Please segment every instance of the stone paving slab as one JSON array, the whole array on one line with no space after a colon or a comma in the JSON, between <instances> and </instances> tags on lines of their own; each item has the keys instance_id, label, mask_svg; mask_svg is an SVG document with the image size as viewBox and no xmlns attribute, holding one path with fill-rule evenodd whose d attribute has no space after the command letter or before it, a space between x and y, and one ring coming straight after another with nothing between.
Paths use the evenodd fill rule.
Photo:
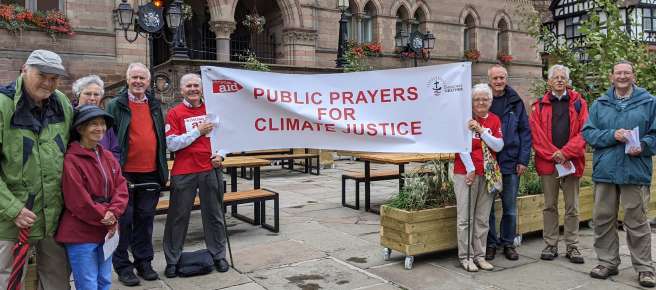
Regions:
<instances>
[{"instance_id":1,"label":"stone paving slab","mask_svg":"<svg viewBox=\"0 0 656 290\"><path fill-rule=\"evenodd\" d=\"M267 290L264 288L256 283L246 283L248 284L243 284L236 286L229 287L227 288L223 288L226 290Z\"/></svg>"},{"instance_id":2,"label":"stone paving slab","mask_svg":"<svg viewBox=\"0 0 656 290\"><path fill-rule=\"evenodd\" d=\"M326 259L312 260L283 267L272 269L256 271L253 273L253 277L256 282L268 289L301 289L305 290L320 289L358 289L368 286L373 286L385 281L375 277L367 275L333 259L327 258Z\"/></svg>"},{"instance_id":3,"label":"stone paving slab","mask_svg":"<svg viewBox=\"0 0 656 290\"><path fill-rule=\"evenodd\" d=\"M494 289L489 286L474 280L470 276L450 271L445 268L436 267L432 265L424 263L418 264L411 270L403 270L403 262L398 265L394 264L371 268L369 271L387 280L392 281L405 289L418 290L473 290Z\"/></svg>"},{"instance_id":4,"label":"stone paving slab","mask_svg":"<svg viewBox=\"0 0 656 290\"><path fill-rule=\"evenodd\" d=\"M305 261L311 259L315 259L325 257L324 253L309 247L303 243L298 241L285 240L266 244L262 244L241 248L233 252L235 260L235 268L242 273L252 272L259 269L274 267Z\"/></svg>"}]
</instances>

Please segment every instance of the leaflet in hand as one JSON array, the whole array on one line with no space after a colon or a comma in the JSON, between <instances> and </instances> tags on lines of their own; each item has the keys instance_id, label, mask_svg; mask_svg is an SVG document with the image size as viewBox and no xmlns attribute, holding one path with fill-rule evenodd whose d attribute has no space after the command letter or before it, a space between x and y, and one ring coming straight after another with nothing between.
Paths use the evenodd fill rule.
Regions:
<instances>
[{"instance_id":1,"label":"leaflet in hand","mask_svg":"<svg viewBox=\"0 0 656 290\"><path fill-rule=\"evenodd\" d=\"M572 161L567 161L566 164L568 164L569 169L560 164L556 164L555 167L556 169L558 174L558 178L559 178L573 174L576 172L576 169L573 164Z\"/></svg>"},{"instance_id":2,"label":"leaflet in hand","mask_svg":"<svg viewBox=\"0 0 656 290\"><path fill-rule=\"evenodd\" d=\"M641 148L639 136L639 127L636 127L632 130L628 131L629 133L625 135L626 140L625 151L627 154L634 148L639 149Z\"/></svg>"},{"instance_id":3,"label":"leaflet in hand","mask_svg":"<svg viewBox=\"0 0 656 290\"><path fill-rule=\"evenodd\" d=\"M109 233L106 235L104 244L103 245L103 252L105 260L109 258L113 254L117 247L119 242L119 232L117 229L113 236L109 237Z\"/></svg>"}]
</instances>

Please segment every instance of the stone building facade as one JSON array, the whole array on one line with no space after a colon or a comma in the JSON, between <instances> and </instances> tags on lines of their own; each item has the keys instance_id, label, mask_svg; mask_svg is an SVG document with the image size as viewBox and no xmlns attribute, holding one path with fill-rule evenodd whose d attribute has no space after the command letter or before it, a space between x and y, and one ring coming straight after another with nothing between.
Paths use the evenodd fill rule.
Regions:
<instances>
[{"instance_id":1,"label":"stone building facade","mask_svg":"<svg viewBox=\"0 0 656 290\"><path fill-rule=\"evenodd\" d=\"M529 0L350 0L350 6L347 12L349 37L354 42L379 42L382 47L382 56L368 58L369 64L378 69L413 66L413 59L400 59L394 36L400 31L432 32L437 40L428 60L420 59L419 65L465 61L464 52L469 49L479 50L480 57L473 67L474 82L485 81L487 67L498 62L498 52L512 56L509 68L511 85L528 99L528 90L532 80L542 76L542 63L532 38L521 28L523 20L519 10L534 3ZM186 0L193 12L193 17L185 23L185 35L191 59L215 65L229 65L241 59L236 55L252 50L263 61L274 65L274 70L312 72L334 68L338 42L340 13L336 0ZM71 75L62 84L67 91L72 80L91 73L99 74L110 84L123 79L127 63L135 61L150 62L152 52L153 65L173 80L181 74L170 70L175 67L168 58L168 46L160 40L155 41L150 51L147 39L140 38L133 43L127 42L112 13L121 0L49 0L56 2L72 22L76 36L62 36L54 43L44 32L28 31L15 35L0 29L0 83L6 83L16 77L23 62L31 50L41 48L50 49L61 54ZM243 24L244 16L256 14L266 17L266 22L261 33L250 32ZM27 6L32 3L50 2L46 0L20 0ZM185 61L193 66L185 70L194 71L201 62ZM129 0L133 8L147 0ZM178 81L171 81L169 86L175 89ZM134 31L127 31L131 37Z\"/></svg>"}]
</instances>

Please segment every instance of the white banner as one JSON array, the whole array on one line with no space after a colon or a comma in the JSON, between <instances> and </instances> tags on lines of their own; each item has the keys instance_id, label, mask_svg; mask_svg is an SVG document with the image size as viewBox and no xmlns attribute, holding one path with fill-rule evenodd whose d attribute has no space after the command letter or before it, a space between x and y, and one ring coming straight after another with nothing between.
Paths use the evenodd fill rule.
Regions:
<instances>
[{"instance_id":1,"label":"white banner","mask_svg":"<svg viewBox=\"0 0 656 290\"><path fill-rule=\"evenodd\" d=\"M470 151L471 143L471 132L465 127L472 113L471 94L471 62L452 64L362 72L326 74L289 74L271 73L206 66L201 67L203 87L208 117L219 124L211 134L212 150L224 153L266 149L289 148L308 148L379 152L418 153L446 153Z\"/></svg>"}]
</instances>

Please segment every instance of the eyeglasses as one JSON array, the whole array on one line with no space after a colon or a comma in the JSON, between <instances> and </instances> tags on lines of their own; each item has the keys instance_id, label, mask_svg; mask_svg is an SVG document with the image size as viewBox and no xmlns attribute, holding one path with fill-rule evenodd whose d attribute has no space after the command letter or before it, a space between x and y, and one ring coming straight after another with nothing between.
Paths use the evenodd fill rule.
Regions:
<instances>
[{"instance_id":1,"label":"eyeglasses","mask_svg":"<svg viewBox=\"0 0 656 290\"><path fill-rule=\"evenodd\" d=\"M477 98L472 100L474 101L472 102L477 103L487 103L491 101L492 100L490 100L486 98Z\"/></svg>"}]
</instances>

